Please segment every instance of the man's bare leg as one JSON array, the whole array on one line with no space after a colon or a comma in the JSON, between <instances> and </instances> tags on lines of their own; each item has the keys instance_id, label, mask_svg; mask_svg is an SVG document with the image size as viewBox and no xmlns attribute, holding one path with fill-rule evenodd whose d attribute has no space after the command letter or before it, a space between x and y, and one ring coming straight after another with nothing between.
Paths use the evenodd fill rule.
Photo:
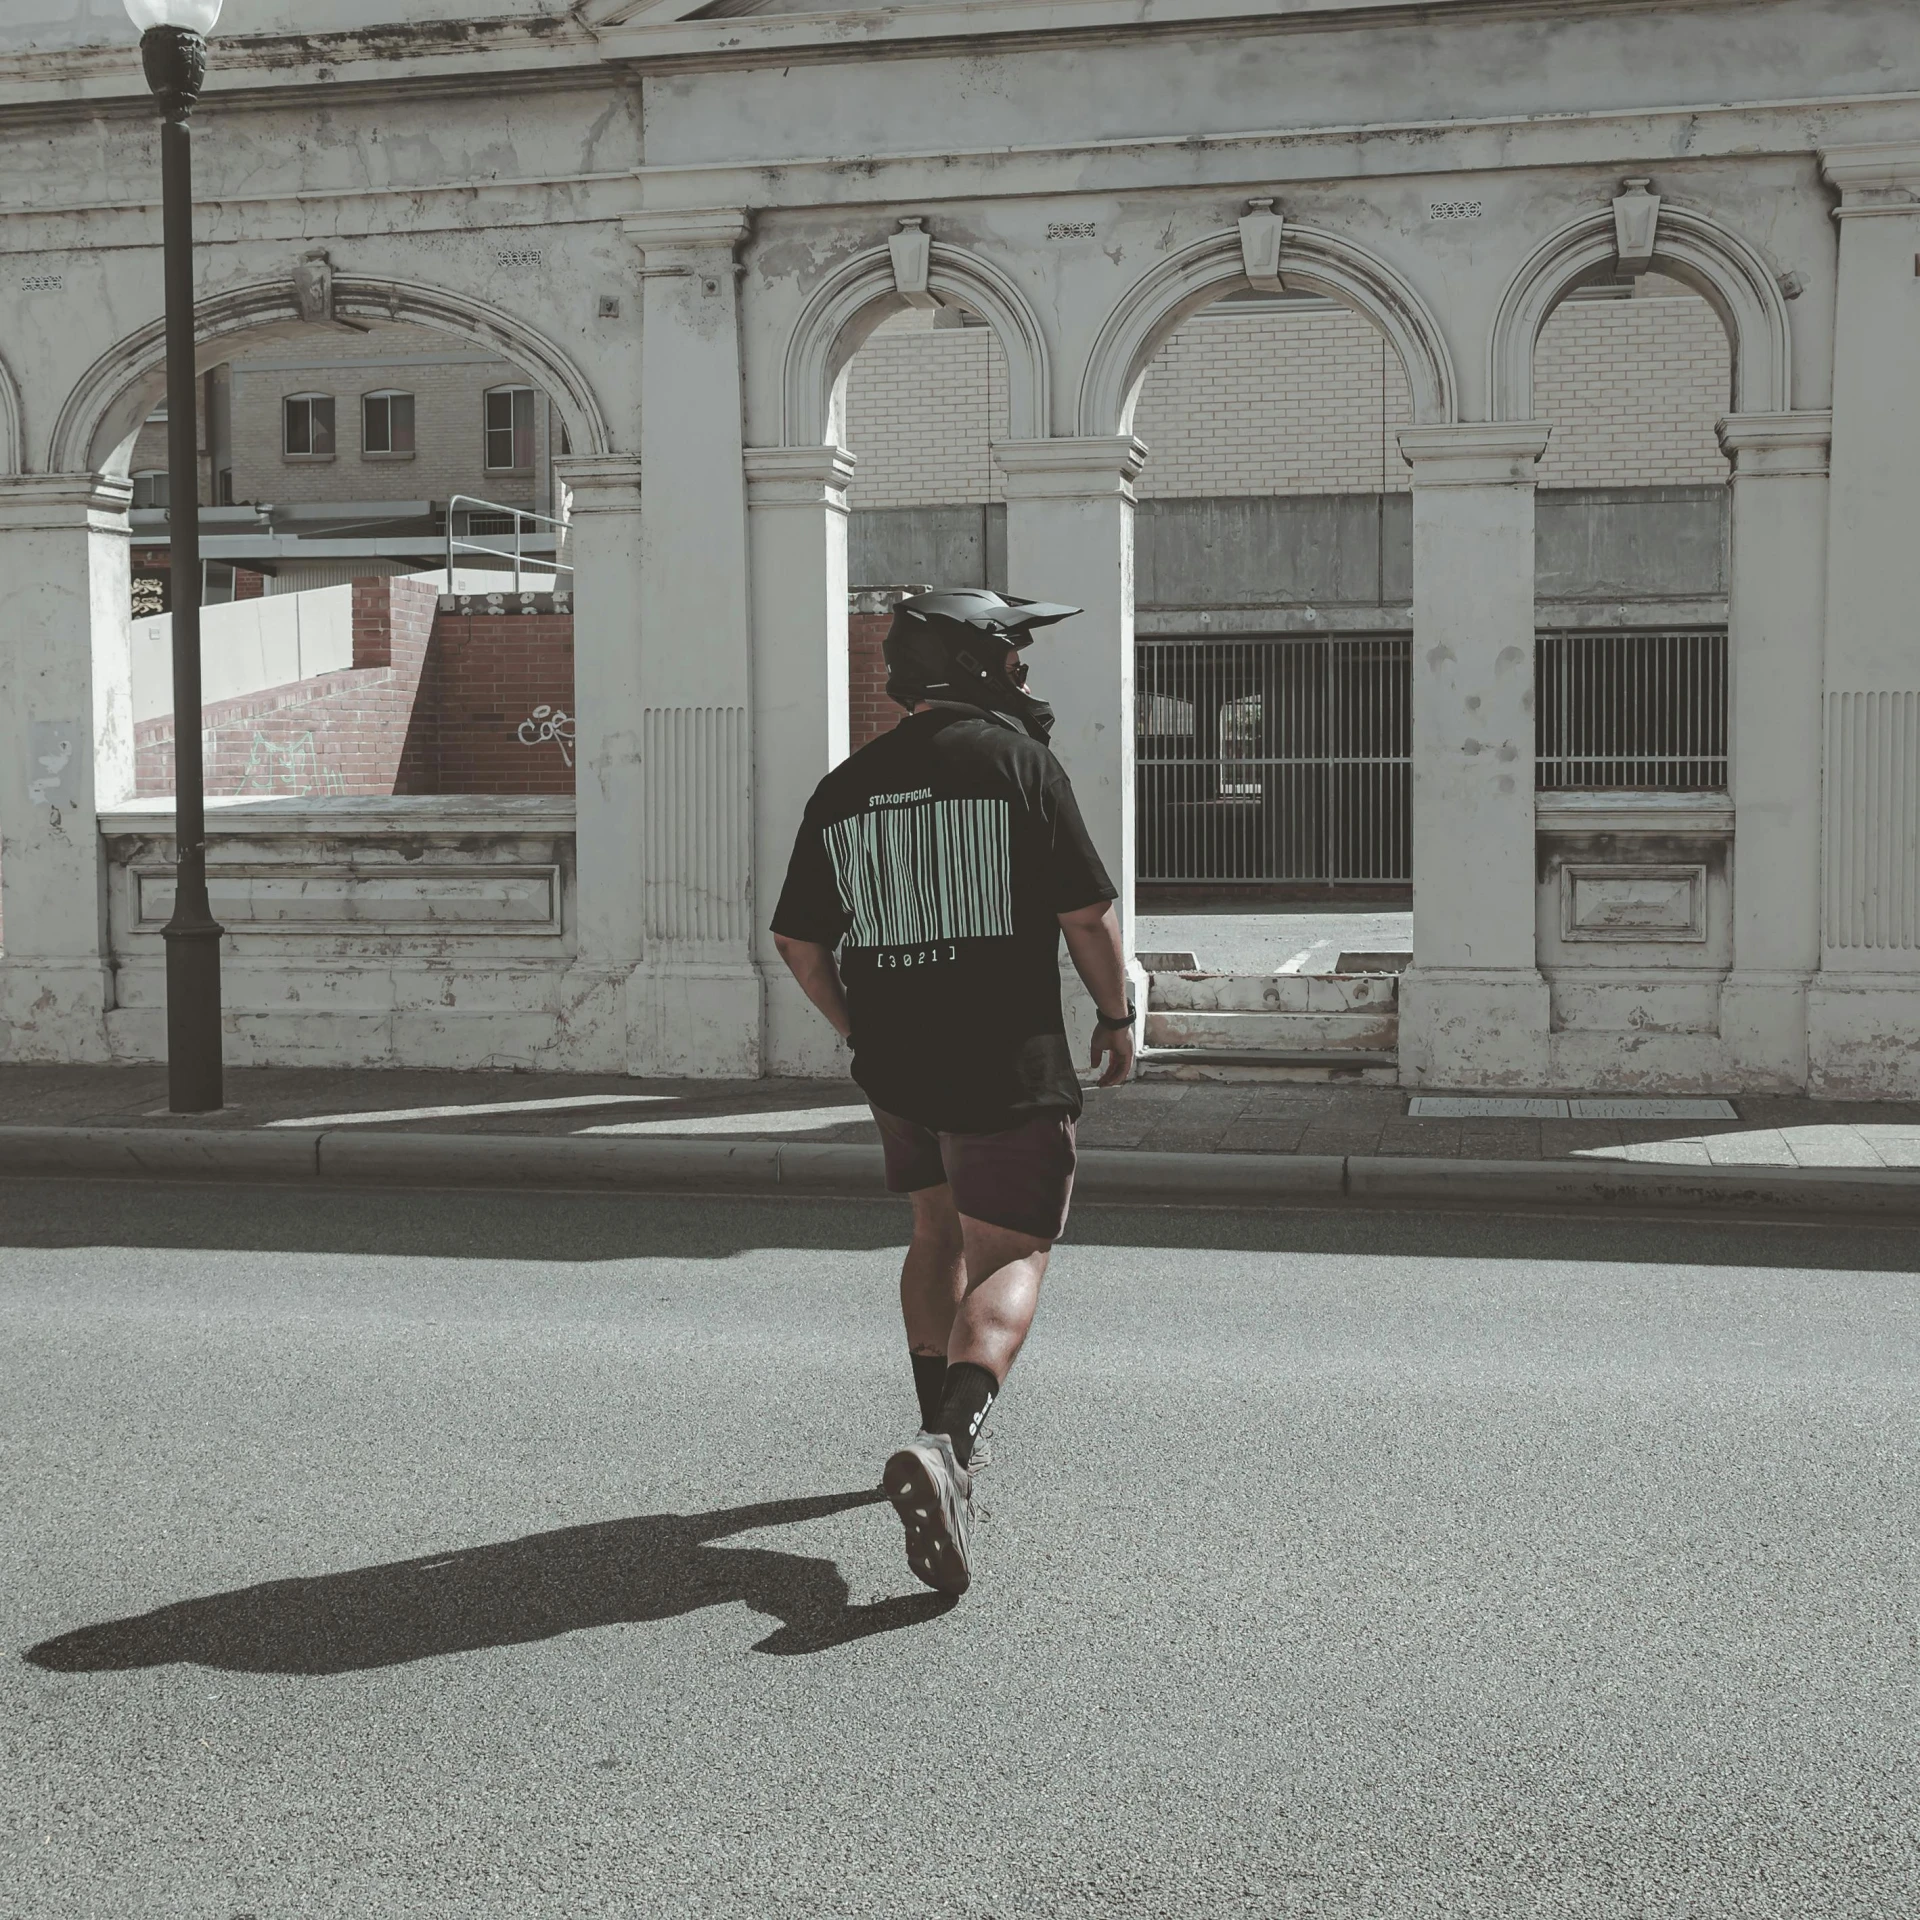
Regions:
<instances>
[{"instance_id":1,"label":"man's bare leg","mask_svg":"<svg viewBox=\"0 0 1920 1920\"><path fill-rule=\"evenodd\" d=\"M910 1350L914 1355L946 1357L957 1307L966 1294L968 1281L961 1219L955 1207L950 1186L943 1184L911 1193L913 1233L902 1268L900 1283L901 1308Z\"/></svg>"},{"instance_id":2,"label":"man's bare leg","mask_svg":"<svg viewBox=\"0 0 1920 1920\"><path fill-rule=\"evenodd\" d=\"M1002 1386L1030 1330L1051 1248L1051 1242L969 1217L959 1216L964 1252L966 1284L946 1348L950 1368L967 1362L985 1369Z\"/></svg>"},{"instance_id":3,"label":"man's bare leg","mask_svg":"<svg viewBox=\"0 0 1920 1920\"><path fill-rule=\"evenodd\" d=\"M958 1595L970 1585L971 1467L978 1464L974 1451L984 1420L1031 1327L1050 1250L1050 1242L959 1214L964 1292L954 1313L946 1349L946 1389L941 1409L919 1441L896 1450L887 1463L882 1483L905 1527L908 1561L916 1577L937 1590ZM935 1281L950 1246L931 1200L926 1245L921 1249L921 1196L916 1194L916 1242L903 1272L902 1295L911 1337L931 1332L937 1308L950 1305L950 1295Z\"/></svg>"}]
</instances>

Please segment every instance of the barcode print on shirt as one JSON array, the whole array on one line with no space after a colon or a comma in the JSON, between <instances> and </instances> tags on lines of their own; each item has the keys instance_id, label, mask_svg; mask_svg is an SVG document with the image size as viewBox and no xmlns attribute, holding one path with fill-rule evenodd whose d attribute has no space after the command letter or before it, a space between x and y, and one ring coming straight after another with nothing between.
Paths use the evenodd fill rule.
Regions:
<instances>
[{"instance_id":1,"label":"barcode print on shirt","mask_svg":"<svg viewBox=\"0 0 1920 1920\"><path fill-rule=\"evenodd\" d=\"M829 824L825 833L841 902L849 917L848 945L864 948L906 946L941 940L1011 936L1013 932L1008 802L997 799L949 799L902 807L880 808Z\"/></svg>"}]
</instances>

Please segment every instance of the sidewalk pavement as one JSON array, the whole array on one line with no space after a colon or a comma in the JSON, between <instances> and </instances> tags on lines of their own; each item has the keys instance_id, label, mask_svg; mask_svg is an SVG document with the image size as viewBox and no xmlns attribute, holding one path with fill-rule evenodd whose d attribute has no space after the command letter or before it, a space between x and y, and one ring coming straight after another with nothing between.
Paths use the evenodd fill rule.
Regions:
<instances>
[{"instance_id":1,"label":"sidewalk pavement","mask_svg":"<svg viewBox=\"0 0 1920 1920\"><path fill-rule=\"evenodd\" d=\"M451 1183L878 1191L877 1136L857 1088L844 1081L641 1081L618 1076L332 1069L230 1070L227 1108L217 1115L170 1116L164 1068L0 1066L0 1173L133 1173ZM1606 1101L1611 1118L1558 1117L1568 1100L1529 1098L1532 1114L1500 1114L1518 1098L1472 1097L1468 1112L1419 1118L1407 1090L1368 1085L1154 1081L1089 1093L1080 1132L1083 1193L1118 1199L1194 1199L1334 1204L1366 1199L1416 1204L1700 1207L1920 1216L1920 1103L1840 1103L1771 1095L1732 1095L1733 1118L1666 1117L1671 1102Z\"/></svg>"}]
</instances>

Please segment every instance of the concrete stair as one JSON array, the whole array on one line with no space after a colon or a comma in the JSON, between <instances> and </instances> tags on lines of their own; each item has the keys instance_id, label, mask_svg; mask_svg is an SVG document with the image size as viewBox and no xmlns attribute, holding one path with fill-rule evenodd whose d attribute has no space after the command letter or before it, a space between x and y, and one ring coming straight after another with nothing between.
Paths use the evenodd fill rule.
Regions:
<instances>
[{"instance_id":1,"label":"concrete stair","mask_svg":"<svg viewBox=\"0 0 1920 1920\"><path fill-rule=\"evenodd\" d=\"M1191 973L1151 973L1140 1073L1149 1078L1361 1080L1391 1083L1397 1080L1397 974L1384 972L1316 974Z\"/></svg>"}]
</instances>

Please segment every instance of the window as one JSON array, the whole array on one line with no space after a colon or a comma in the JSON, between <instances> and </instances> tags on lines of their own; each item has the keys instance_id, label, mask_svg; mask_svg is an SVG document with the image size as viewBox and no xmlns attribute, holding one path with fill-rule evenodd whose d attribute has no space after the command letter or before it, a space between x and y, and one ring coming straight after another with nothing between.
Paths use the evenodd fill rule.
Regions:
<instances>
[{"instance_id":1,"label":"window","mask_svg":"<svg viewBox=\"0 0 1920 1920\"><path fill-rule=\"evenodd\" d=\"M485 393L485 460L488 470L531 470L534 465L534 390L530 388L498 388Z\"/></svg>"},{"instance_id":2,"label":"window","mask_svg":"<svg viewBox=\"0 0 1920 1920\"><path fill-rule=\"evenodd\" d=\"M294 458L332 459L335 449L335 411L333 397L324 395L294 395L283 400L283 449L286 456Z\"/></svg>"},{"instance_id":3,"label":"window","mask_svg":"<svg viewBox=\"0 0 1920 1920\"><path fill-rule=\"evenodd\" d=\"M133 489L131 506L135 510L166 510L170 503L170 475L165 470L136 473L131 476Z\"/></svg>"},{"instance_id":4,"label":"window","mask_svg":"<svg viewBox=\"0 0 1920 1920\"><path fill-rule=\"evenodd\" d=\"M233 472L231 467L220 468L217 478L217 505L225 507L236 505Z\"/></svg>"},{"instance_id":5,"label":"window","mask_svg":"<svg viewBox=\"0 0 1920 1920\"><path fill-rule=\"evenodd\" d=\"M383 391L363 396L363 456L410 457L415 451L414 418L415 407L414 396L410 393Z\"/></svg>"}]
</instances>

